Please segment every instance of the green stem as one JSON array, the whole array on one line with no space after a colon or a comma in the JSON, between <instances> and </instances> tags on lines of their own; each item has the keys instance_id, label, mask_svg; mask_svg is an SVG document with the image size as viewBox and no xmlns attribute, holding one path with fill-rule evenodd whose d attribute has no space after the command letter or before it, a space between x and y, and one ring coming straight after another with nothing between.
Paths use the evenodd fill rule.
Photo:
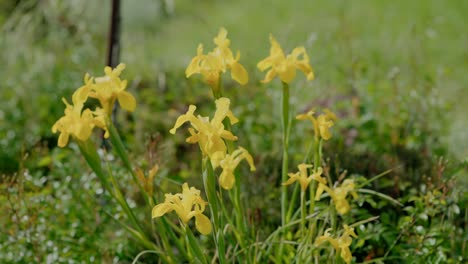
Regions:
<instances>
[{"instance_id":1,"label":"green stem","mask_svg":"<svg viewBox=\"0 0 468 264\"><path fill-rule=\"evenodd\" d=\"M294 210L294 206L298 195L300 190L300 186L299 184L295 184L292 196L289 202L288 210L286 216L286 222L289 222L291 219L292 214ZM315 144L312 142L309 147L305 156L303 160L303 164L304 163L310 164L310 159L313 153Z\"/></svg>"},{"instance_id":2,"label":"green stem","mask_svg":"<svg viewBox=\"0 0 468 264\"><path fill-rule=\"evenodd\" d=\"M141 193L145 200L146 204L150 205L151 203L150 201L151 199L140 182L133 169L123 143L117 130L110 119L106 117L106 125L109 131L111 141L115 151L122 161L125 167L131 175L133 180L138 187Z\"/></svg>"},{"instance_id":3,"label":"green stem","mask_svg":"<svg viewBox=\"0 0 468 264\"><path fill-rule=\"evenodd\" d=\"M301 234L304 238L306 236L306 232L305 228L306 222L306 213L305 196L305 191L302 191L301 189Z\"/></svg>"},{"instance_id":4,"label":"green stem","mask_svg":"<svg viewBox=\"0 0 468 264\"><path fill-rule=\"evenodd\" d=\"M319 139L320 140L316 140L314 155L314 165L313 169L314 173L316 173L321 165L320 163L321 157L321 140ZM315 195L317 183L316 181L313 181L310 190L310 196L309 198L311 203L310 205L309 212L311 215L314 211L315 201Z\"/></svg>"},{"instance_id":5,"label":"green stem","mask_svg":"<svg viewBox=\"0 0 468 264\"><path fill-rule=\"evenodd\" d=\"M222 213L218 209L218 201L216 193L216 179L210 159L204 158L202 162L204 187L205 191L208 201L211 213L211 219L213 223L214 240L217 248L219 259L219 263L223 264L226 263L225 254L225 245L221 221Z\"/></svg>"},{"instance_id":6,"label":"green stem","mask_svg":"<svg viewBox=\"0 0 468 264\"><path fill-rule=\"evenodd\" d=\"M245 221L245 216L240 197L240 177L236 172L235 177L236 181L235 182L235 186L229 193L230 198L233 203L236 214L235 219L236 217L236 226L240 229L241 233L240 237L236 236L242 248L245 244L245 239L247 232L247 227ZM212 87L213 97L217 100L223 96L223 84L221 75L220 74L217 87ZM228 153L232 153L235 148L233 142L228 140L224 140L227 146ZM223 123L228 131L232 131L232 126L229 120L224 120ZM223 205L221 202L220 206L222 207Z\"/></svg>"},{"instance_id":7,"label":"green stem","mask_svg":"<svg viewBox=\"0 0 468 264\"><path fill-rule=\"evenodd\" d=\"M198 261L204 264L208 264L208 262L199 245L199 242L198 242L189 227L188 229L185 224L181 224L183 225L183 228L186 234L186 239L190 250Z\"/></svg>"},{"instance_id":8,"label":"green stem","mask_svg":"<svg viewBox=\"0 0 468 264\"><path fill-rule=\"evenodd\" d=\"M281 109L282 115L281 114L282 128L283 153L282 162L282 166L281 181L282 183L287 181L289 168L288 170L288 153L289 141L288 143L289 135L289 86L286 82L282 82L283 86L282 93L282 105ZM282 185L281 188L281 225L284 226L286 225L286 218L288 201L287 196L287 186ZM282 262L282 258L284 247L282 241L276 255L276 261ZM284 232L281 236L281 240L284 240Z\"/></svg>"},{"instance_id":9,"label":"green stem","mask_svg":"<svg viewBox=\"0 0 468 264\"><path fill-rule=\"evenodd\" d=\"M118 185L112 173L111 169L108 170L109 180L106 176L102 167L100 159L94 144L89 140L85 142L78 142L79 147L80 151L87 162L99 179L104 188L111 195L112 199L116 201L122 208L125 213L132 223L136 230L127 228L127 230L138 238L142 244L149 248L153 248L153 243L148 239L140 225L140 223L129 206L125 198L120 190ZM132 230L137 233L137 235L133 234Z\"/></svg>"},{"instance_id":10,"label":"green stem","mask_svg":"<svg viewBox=\"0 0 468 264\"><path fill-rule=\"evenodd\" d=\"M289 85L283 82L282 103L282 119L283 141L283 150L282 171L281 182L286 182L288 177L288 153L289 141L288 143L289 135ZM282 225L286 225L287 195L287 186L281 186L281 215Z\"/></svg>"}]
</instances>

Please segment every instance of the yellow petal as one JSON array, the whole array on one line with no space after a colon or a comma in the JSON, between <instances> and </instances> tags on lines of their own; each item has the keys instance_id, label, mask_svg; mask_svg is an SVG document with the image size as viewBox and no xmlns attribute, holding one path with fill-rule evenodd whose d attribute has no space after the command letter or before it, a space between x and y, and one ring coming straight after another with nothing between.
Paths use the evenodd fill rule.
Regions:
<instances>
[{"instance_id":1,"label":"yellow petal","mask_svg":"<svg viewBox=\"0 0 468 264\"><path fill-rule=\"evenodd\" d=\"M260 82L264 83L267 83L274 79L276 77L277 73L278 72L274 69L270 69L272 70L269 70L265 76L265 78Z\"/></svg>"},{"instance_id":2,"label":"yellow petal","mask_svg":"<svg viewBox=\"0 0 468 264\"><path fill-rule=\"evenodd\" d=\"M245 68L240 64L236 62L234 62L231 66L231 75L232 79L233 79L239 83L239 84L244 85L248 82L248 74Z\"/></svg>"},{"instance_id":3,"label":"yellow petal","mask_svg":"<svg viewBox=\"0 0 468 264\"><path fill-rule=\"evenodd\" d=\"M338 199L334 201L335 203L335 207L337 211L340 215L343 215L349 212L350 208L350 206L346 199Z\"/></svg>"},{"instance_id":4,"label":"yellow petal","mask_svg":"<svg viewBox=\"0 0 468 264\"><path fill-rule=\"evenodd\" d=\"M352 236L356 238L357 238L357 234L354 232L354 228L348 226L348 225L345 224L343 225L345 234L350 235L348 236Z\"/></svg>"},{"instance_id":5,"label":"yellow petal","mask_svg":"<svg viewBox=\"0 0 468 264\"><path fill-rule=\"evenodd\" d=\"M82 124L79 124L77 131L74 133L79 140L81 141L85 141L91 136L92 128L93 128L90 123L83 122L79 122Z\"/></svg>"},{"instance_id":6,"label":"yellow petal","mask_svg":"<svg viewBox=\"0 0 468 264\"><path fill-rule=\"evenodd\" d=\"M283 186L292 184L293 183L297 181L299 179L296 177L291 177L291 176L295 174L290 173L290 175L289 173L290 177L287 181L281 184L283 185Z\"/></svg>"},{"instance_id":7,"label":"yellow petal","mask_svg":"<svg viewBox=\"0 0 468 264\"><path fill-rule=\"evenodd\" d=\"M296 72L295 68L288 66L284 68L284 71L278 72L279 75L281 80L286 83L290 83L295 77L296 76Z\"/></svg>"},{"instance_id":8,"label":"yellow petal","mask_svg":"<svg viewBox=\"0 0 468 264\"><path fill-rule=\"evenodd\" d=\"M235 117L233 113L229 110L227 113L227 117L228 117L231 124L232 125L236 124L239 121L237 117Z\"/></svg>"},{"instance_id":9,"label":"yellow petal","mask_svg":"<svg viewBox=\"0 0 468 264\"><path fill-rule=\"evenodd\" d=\"M263 71L271 67L272 66L272 62L270 57L267 57L267 58L261 61L257 64L257 68L261 71Z\"/></svg>"},{"instance_id":10,"label":"yellow petal","mask_svg":"<svg viewBox=\"0 0 468 264\"><path fill-rule=\"evenodd\" d=\"M350 251L349 247L342 247L341 250L341 254L340 254L343 259L347 264L351 263L352 257L351 251Z\"/></svg>"},{"instance_id":11,"label":"yellow petal","mask_svg":"<svg viewBox=\"0 0 468 264\"><path fill-rule=\"evenodd\" d=\"M230 171L223 170L219 178L219 183L221 187L227 190L233 189L232 188L235 182L235 177L232 172L232 171L228 170Z\"/></svg>"},{"instance_id":12,"label":"yellow petal","mask_svg":"<svg viewBox=\"0 0 468 264\"><path fill-rule=\"evenodd\" d=\"M173 207L168 203L163 203L156 205L152 210L152 218L160 217L161 216L173 210Z\"/></svg>"},{"instance_id":13,"label":"yellow petal","mask_svg":"<svg viewBox=\"0 0 468 264\"><path fill-rule=\"evenodd\" d=\"M319 185L317 189L315 199L316 201L320 200L320 197L327 187L327 186L321 183L319 183Z\"/></svg>"},{"instance_id":14,"label":"yellow petal","mask_svg":"<svg viewBox=\"0 0 468 264\"><path fill-rule=\"evenodd\" d=\"M218 35L213 39L214 43L219 47L225 48L229 47L230 43L230 40L226 38L228 33L226 29L222 27L223 28L220 28Z\"/></svg>"},{"instance_id":15,"label":"yellow petal","mask_svg":"<svg viewBox=\"0 0 468 264\"><path fill-rule=\"evenodd\" d=\"M197 54L191 61L185 72L187 78L196 73L200 73L200 63L203 59L203 45L201 44L200 43L197 49Z\"/></svg>"},{"instance_id":16,"label":"yellow petal","mask_svg":"<svg viewBox=\"0 0 468 264\"><path fill-rule=\"evenodd\" d=\"M84 85L76 90L72 96L72 101L74 105L77 105L82 104L86 101L91 89L91 86L89 85Z\"/></svg>"},{"instance_id":17,"label":"yellow petal","mask_svg":"<svg viewBox=\"0 0 468 264\"><path fill-rule=\"evenodd\" d=\"M58 146L63 148L64 147L66 146L69 140L69 134L65 132L62 132L59 137L58 140Z\"/></svg>"},{"instance_id":18,"label":"yellow petal","mask_svg":"<svg viewBox=\"0 0 468 264\"><path fill-rule=\"evenodd\" d=\"M301 186L301 190L304 191L306 190L309 184L312 179L311 178L307 178L301 177L299 180L299 182Z\"/></svg>"},{"instance_id":19,"label":"yellow petal","mask_svg":"<svg viewBox=\"0 0 468 264\"><path fill-rule=\"evenodd\" d=\"M170 131L171 134L175 134L176 130L186 122L188 122L191 115L192 117L195 110L196 110L196 106L194 105L190 105L188 110L187 113L182 115L178 117L174 126Z\"/></svg>"},{"instance_id":20,"label":"yellow petal","mask_svg":"<svg viewBox=\"0 0 468 264\"><path fill-rule=\"evenodd\" d=\"M129 93L125 91L122 91L118 93L118 100L121 107L126 110L130 112L132 112L135 110L136 106L136 101L132 94Z\"/></svg>"},{"instance_id":21,"label":"yellow petal","mask_svg":"<svg viewBox=\"0 0 468 264\"><path fill-rule=\"evenodd\" d=\"M324 234L326 235L317 238L315 242L316 245L319 245L324 242L327 241L337 250L339 250L340 249L338 241L336 239L332 238L327 234Z\"/></svg>"},{"instance_id":22,"label":"yellow petal","mask_svg":"<svg viewBox=\"0 0 468 264\"><path fill-rule=\"evenodd\" d=\"M251 172L256 170L256 168L254 164L253 159L249 152L246 152L248 151L240 147L239 148L244 151L244 157L248 163L250 167Z\"/></svg>"},{"instance_id":23,"label":"yellow petal","mask_svg":"<svg viewBox=\"0 0 468 264\"><path fill-rule=\"evenodd\" d=\"M197 229L201 234L206 235L210 233L211 233L212 228L211 223L208 217L202 214L199 214L195 215L195 224Z\"/></svg>"}]
</instances>

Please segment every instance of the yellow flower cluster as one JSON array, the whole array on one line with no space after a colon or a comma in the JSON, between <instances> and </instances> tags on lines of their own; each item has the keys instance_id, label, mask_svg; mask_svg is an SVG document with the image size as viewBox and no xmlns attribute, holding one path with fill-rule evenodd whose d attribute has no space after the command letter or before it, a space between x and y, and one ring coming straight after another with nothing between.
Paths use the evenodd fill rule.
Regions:
<instances>
[{"instance_id":1,"label":"yellow flower cluster","mask_svg":"<svg viewBox=\"0 0 468 264\"><path fill-rule=\"evenodd\" d=\"M68 143L70 135L80 141L86 141L90 136L94 127L96 126L106 131L105 135L106 139L109 135L105 119L110 116L115 100L118 100L121 107L129 111L133 111L136 106L136 101L134 97L125 90L128 81L122 81L119 76L125 67L125 64L120 64L113 70L109 67L104 67L105 76L93 78L86 74L84 78L84 85L75 91L72 97L72 106L64 98L62 99L66 106L63 116L53 125L52 130L53 133L61 132L57 143L59 147L65 147ZM93 112L89 109L83 109L85 103L88 97L95 98L99 100L102 108L96 108Z\"/></svg>"},{"instance_id":2,"label":"yellow flower cluster","mask_svg":"<svg viewBox=\"0 0 468 264\"><path fill-rule=\"evenodd\" d=\"M300 183L302 192L303 191L305 191L312 180L315 180L319 182L319 183L326 184L326 179L322 177L321 176L322 172L322 168L318 167L316 172L309 176L307 176L307 169L314 167L312 166L314 165L306 164L301 164L297 166L299 170L297 173L289 173L288 175L290 178L285 182L281 184L284 185L289 185L297 181Z\"/></svg>"},{"instance_id":3,"label":"yellow flower cluster","mask_svg":"<svg viewBox=\"0 0 468 264\"><path fill-rule=\"evenodd\" d=\"M333 189L331 189L323 183L319 183L316 194L315 200L320 200L320 196L324 191L328 192L331 198L333 199L337 212L342 215L346 214L350 210L350 206L346 198L349 192L353 196L354 200L358 198L358 195L355 190L355 185L353 179L346 179L340 187L336 187Z\"/></svg>"},{"instance_id":4,"label":"yellow flower cluster","mask_svg":"<svg viewBox=\"0 0 468 264\"><path fill-rule=\"evenodd\" d=\"M331 137L331 133L329 129L334 125L334 121L337 119L335 114L327 109L325 109L323 114L320 114L316 119L314 116L315 112L313 110L308 112L305 114L301 114L296 116L296 119L301 120L310 120L312 123L314 127L315 136L317 140L321 138L325 140L329 140Z\"/></svg>"},{"instance_id":5,"label":"yellow flower cluster","mask_svg":"<svg viewBox=\"0 0 468 264\"><path fill-rule=\"evenodd\" d=\"M165 201L155 206L152 210L152 218L160 217L167 213L174 211L176 212L180 219L186 225L191 218L195 217L195 223L197 230L201 233L205 235L211 233L212 228L211 223L208 217L203 214L204 211L207 204L200 196L200 191L193 187L189 187L187 183L184 183L182 187L182 193L172 194L165 194Z\"/></svg>"},{"instance_id":6,"label":"yellow flower cluster","mask_svg":"<svg viewBox=\"0 0 468 264\"><path fill-rule=\"evenodd\" d=\"M213 51L203 55L203 45L200 43L197 49L197 54L191 61L185 72L187 78L196 73L202 74L206 82L211 86L216 88L219 84L220 74L226 72L228 69L231 70L231 77L236 81L242 85L246 84L248 81L248 74L244 67L238 62L240 58L240 52L238 51L235 58L230 48L230 41L227 37L227 31L225 28L221 28L218 34L214 39L216 46Z\"/></svg>"},{"instance_id":7,"label":"yellow flower cluster","mask_svg":"<svg viewBox=\"0 0 468 264\"><path fill-rule=\"evenodd\" d=\"M175 134L177 129L188 121L192 127L188 129L191 136L185 140L189 143L198 143L203 154L209 158L214 169L220 166L223 170L219 180L222 187L226 189L231 189L235 180L233 172L241 160L244 159L249 163L251 171L255 170L252 157L245 149L240 148L231 154L228 153L226 144L224 140L236 141L237 137L224 128L223 120L227 117L232 124L238 123L238 120L229 109L230 105L230 99L223 97L215 101L216 107L216 111L210 122L209 117L195 116L194 113L196 109L196 105L190 105L188 111L184 114L178 117L174 126L170 131L171 134Z\"/></svg>"},{"instance_id":8,"label":"yellow flower cluster","mask_svg":"<svg viewBox=\"0 0 468 264\"><path fill-rule=\"evenodd\" d=\"M58 139L58 147L65 147L68 143L70 135L71 136L81 141L86 141L90 136L95 125L97 124L94 115L90 109L85 109L83 112L83 106L88 96L82 96L78 91L73 94L72 99L72 106L67 102L65 98L62 99L66 106L66 108L64 112L64 116L59 119L52 127L52 132L55 133L59 131L60 135Z\"/></svg>"},{"instance_id":9,"label":"yellow flower cluster","mask_svg":"<svg viewBox=\"0 0 468 264\"><path fill-rule=\"evenodd\" d=\"M294 79L296 75L296 68L303 72L306 76L307 80L314 80L314 74L311 66L309 63L309 58L304 47L297 47L293 49L292 53L286 56L285 55L281 47L272 35L270 35L270 40L271 46L270 51L270 55L266 58L258 63L257 66L261 71L271 68L267 73L263 81L261 82L266 83L272 80L278 75L282 82L286 83L290 83Z\"/></svg>"},{"instance_id":10,"label":"yellow flower cluster","mask_svg":"<svg viewBox=\"0 0 468 264\"><path fill-rule=\"evenodd\" d=\"M357 236L355 232L354 233L354 228L352 228L347 225L343 225L344 229L342 236L337 239L332 238L330 235L330 229L326 230L324 235L320 237L317 238L315 243L317 246L326 241L327 241L336 249L334 250L340 251L340 255L345 261L348 264L350 263L352 259L352 255L350 250L349 248L350 244L351 246L352 240L351 236L355 238L357 238Z\"/></svg>"},{"instance_id":11,"label":"yellow flower cluster","mask_svg":"<svg viewBox=\"0 0 468 264\"><path fill-rule=\"evenodd\" d=\"M240 147L231 154L226 154L225 158L220 161L220 166L223 170L219 178L219 183L224 189L228 190L232 188L235 182L234 170L243 159L247 161L252 171L256 170L255 169L252 156L248 152L245 148Z\"/></svg>"}]
</instances>

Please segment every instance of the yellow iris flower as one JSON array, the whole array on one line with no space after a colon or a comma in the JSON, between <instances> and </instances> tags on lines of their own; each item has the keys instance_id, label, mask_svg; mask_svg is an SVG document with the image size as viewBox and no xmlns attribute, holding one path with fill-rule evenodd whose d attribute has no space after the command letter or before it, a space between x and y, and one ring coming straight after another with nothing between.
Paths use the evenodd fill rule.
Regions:
<instances>
[{"instance_id":1,"label":"yellow iris flower","mask_svg":"<svg viewBox=\"0 0 468 264\"><path fill-rule=\"evenodd\" d=\"M85 141L90 137L92 130L95 126L99 127L105 130L105 138L109 137L109 132L106 125L106 119L110 116L114 102L118 100L120 105L125 109L132 112L136 106L136 100L131 94L125 91L127 80L122 81L119 76L125 67L125 64L120 64L113 70L109 67L105 67L105 76L96 78L95 79L86 74L84 78L84 85L76 90L72 97L72 106L64 99L62 99L66 105L65 115L56 122L52 128L52 133L61 132L58 142L58 147L63 147L67 145L70 135L81 141ZM89 109L82 109L88 97L97 98L100 102L102 108L96 108L94 112Z\"/></svg>"},{"instance_id":2,"label":"yellow iris flower","mask_svg":"<svg viewBox=\"0 0 468 264\"><path fill-rule=\"evenodd\" d=\"M127 80L120 80L120 75L125 68L125 64L121 63L114 70L110 67L104 67L105 76L95 78L95 82L92 87L89 93L89 97L98 99L105 112L109 117L112 112L112 109L116 99L122 108L128 111L133 112L136 107L136 101L134 97L129 92L125 91L127 84Z\"/></svg>"},{"instance_id":3,"label":"yellow iris flower","mask_svg":"<svg viewBox=\"0 0 468 264\"><path fill-rule=\"evenodd\" d=\"M234 141L238 139L229 131L224 129L223 121L227 116L232 124L238 123L238 120L229 109L230 101L228 98L223 97L215 100L216 107L216 111L211 121L210 121L208 117L196 116L193 114L197 107L194 105L190 105L188 111L184 114L178 117L174 126L170 131L171 134L175 134L177 129L185 123L189 121L192 126L189 130L191 136L186 139L186 142L194 144L194 143L198 143L203 154L208 156L210 158L213 168L215 168L219 166L221 160L225 158L227 150L224 140Z\"/></svg>"},{"instance_id":4,"label":"yellow iris flower","mask_svg":"<svg viewBox=\"0 0 468 264\"><path fill-rule=\"evenodd\" d=\"M317 238L315 243L317 246L326 241L327 241L336 249L334 250L340 251L340 255L343 259L348 264L350 263L352 259L352 255L350 250L349 248L350 244L351 246L352 240L351 236L355 238L357 238L357 236L355 232L354 233L354 228L351 228L347 225L343 225L344 229L342 236L337 239L332 238L330 235L330 229L326 230L324 235L320 237Z\"/></svg>"},{"instance_id":5,"label":"yellow iris flower","mask_svg":"<svg viewBox=\"0 0 468 264\"><path fill-rule=\"evenodd\" d=\"M231 154L227 154L224 159L220 161L220 166L223 170L219 178L219 182L220 186L229 191L233 186L235 182L235 177L233 173L238 164L244 159L248 162L251 171L255 171L256 169L254 165L252 156L248 152L245 148L240 147Z\"/></svg>"},{"instance_id":6,"label":"yellow iris flower","mask_svg":"<svg viewBox=\"0 0 468 264\"><path fill-rule=\"evenodd\" d=\"M60 132L60 135L58 139L58 147L65 147L68 143L70 135L71 136L81 141L85 141L89 138L91 134L95 124L93 115L90 109L85 109L83 112L83 105L87 98L87 94L86 92L89 88L90 82L87 82L84 86L80 88L73 94L72 99L72 105L68 103L66 99L62 97L62 99L66 106L66 108L64 111L64 116L59 119L52 127L52 133Z\"/></svg>"},{"instance_id":7,"label":"yellow iris flower","mask_svg":"<svg viewBox=\"0 0 468 264\"><path fill-rule=\"evenodd\" d=\"M346 179L339 188L338 186L332 190L324 184L320 183L317 189L316 194L315 200L320 200L320 196L324 191L328 192L331 198L333 199L337 212L342 215L346 214L350 210L350 206L346 198L349 192L353 196L354 200L358 198L358 194L355 191L355 185L353 179Z\"/></svg>"},{"instance_id":8,"label":"yellow iris flower","mask_svg":"<svg viewBox=\"0 0 468 264\"><path fill-rule=\"evenodd\" d=\"M316 119L314 116L315 112L313 110L308 112L304 114L297 115L295 119L302 120L310 120L312 123L314 127L315 136L317 140L321 138L325 140L329 140L330 139L332 135L331 134L330 129L334 124L334 122L337 118L335 114L329 110L325 109L323 114L320 114Z\"/></svg>"},{"instance_id":9,"label":"yellow iris flower","mask_svg":"<svg viewBox=\"0 0 468 264\"><path fill-rule=\"evenodd\" d=\"M263 81L261 82L266 83L272 80L278 75L282 82L286 83L290 83L294 79L296 75L296 69L301 70L306 76L307 80L311 80L314 79L314 74L311 66L309 63L309 58L304 47L297 47L293 49L292 53L286 56L285 55L281 47L272 35L270 35L270 40L271 46L270 51L270 55L266 58L258 63L257 66L261 71L265 71L266 69L271 68L267 73ZM298 58L302 55L302 59Z\"/></svg>"},{"instance_id":10,"label":"yellow iris flower","mask_svg":"<svg viewBox=\"0 0 468 264\"><path fill-rule=\"evenodd\" d=\"M191 61L185 72L187 78L196 73L203 75L205 81L211 86L215 88L219 85L220 74L230 70L232 79L244 86L248 81L248 74L244 67L238 62L240 58L240 52L238 51L235 58L229 46L230 46L230 41L227 37L227 31L225 28L221 28L218 34L214 39L216 46L213 51L212 51L207 54L203 54L203 45L200 43L197 49L197 54Z\"/></svg>"},{"instance_id":11,"label":"yellow iris flower","mask_svg":"<svg viewBox=\"0 0 468 264\"><path fill-rule=\"evenodd\" d=\"M160 217L167 213L174 211L176 212L180 219L186 225L191 218L195 217L195 223L197 230L201 233L205 235L211 233L212 228L211 223L208 217L202 214L204 211L207 204L200 196L200 191L193 187L189 187L187 183L184 183L182 187L182 193L172 194L166 194L164 202L157 205L152 209L152 218Z\"/></svg>"},{"instance_id":12,"label":"yellow iris flower","mask_svg":"<svg viewBox=\"0 0 468 264\"><path fill-rule=\"evenodd\" d=\"M300 183L302 192L303 191L305 191L312 180L315 180L323 184L326 184L326 179L322 177L321 176L322 172L322 168L318 167L316 173L315 171L312 175L308 176L307 169L313 167L313 165L307 164L301 164L297 166L299 170L297 173L289 173L288 175L290 178L285 182L281 184L284 185L289 185L297 181Z\"/></svg>"}]
</instances>

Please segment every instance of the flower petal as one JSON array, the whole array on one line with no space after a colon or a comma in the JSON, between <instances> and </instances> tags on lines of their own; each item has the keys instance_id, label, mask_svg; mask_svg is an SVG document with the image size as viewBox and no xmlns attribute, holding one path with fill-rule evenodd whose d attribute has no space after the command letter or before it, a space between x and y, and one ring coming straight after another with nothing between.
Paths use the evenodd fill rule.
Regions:
<instances>
[{"instance_id":1,"label":"flower petal","mask_svg":"<svg viewBox=\"0 0 468 264\"><path fill-rule=\"evenodd\" d=\"M118 93L118 100L121 107L126 110L130 112L132 112L135 110L136 106L136 101L132 94L129 93L125 91L122 91Z\"/></svg>"},{"instance_id":2,"label":"flower petal","mask_svg":"<svg viewBox=\"0 0 468 264\"><path fill-rule=\"evenodd\" d=\"M207 234L211 233L212 228L211 223L208 217L202 214L198 214L196 215L195 216L195 224L197 229L200 233L204 235L209 235Z\"/></svg>"},{"instance_id":3,"label":"flower petal","mask_svg":"<svg viewBox=\"0 0 468 264\"><path fill-rule=\"evenodd\" d=\"M234 176L232 171L230 170L223 170L219 178L219 183L221 187L227 190L233 189L232 188L235 182L235 176Z\"/></svg>"},{"instance_id":4,"label":"flower petal","mask_svg":"<svg viewBox=\"0 0 468 264\"><path fill-rule=\"evenodd\" d=\"M231 75L232 79L233 79L239 83L239 84L244 85L248 82L248 74L245 68L240 64L236 62L234 62L231 66Z\"/></svg>"},{"instance_id":5,"label":"flower petal","mask_svg":"<svg viewBox=\"0 0 468 264\"><path fill-rule=\"evenodd\" d=\"M156 205L152 210L152 218L160 217L161 216L173 210L173 206L171 204L167 203L163 203Z\"/></svg>"},{"instance_id":6,"label":"flower petal","mask_svg":"<svg viewBox=\"0 0 468 264\"><path fill-rule=\"evenodd\" d=\"M63 148L64 147L66 146L69 140L69 134L66 132L62 132L59 137L58 140L58 146Z\"/></svg>"}]
</instances>

